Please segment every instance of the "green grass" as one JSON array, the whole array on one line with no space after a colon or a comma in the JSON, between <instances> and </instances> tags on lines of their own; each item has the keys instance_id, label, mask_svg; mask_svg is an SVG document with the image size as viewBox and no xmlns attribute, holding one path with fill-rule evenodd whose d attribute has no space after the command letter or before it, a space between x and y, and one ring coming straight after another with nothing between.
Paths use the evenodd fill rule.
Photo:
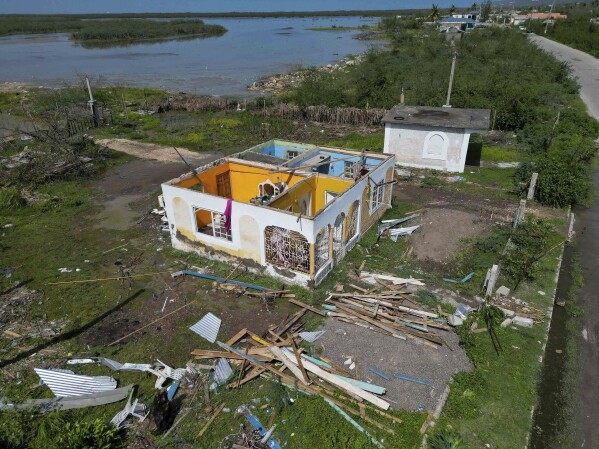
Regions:
<instances>
[{"instance_id":1,"label":"green grass","mask_svg":"<svg viewBox=\"0 0 599 449\"><path fill-rule=\"evenodd\" d=\"M511 148L507 148L496 146L487 145L483 145L482 149L481 160L485 161L496 162L520 162L523 158L522 152L516 150Z\"/></svg>"},{"instance_id":2,"label":"green grass","mask_svg":"<svg viewBox=\"0 0 599 449\"><path fill-rule=\"evenodd\" d=\"M454 376L449 397L438 424L441 428L448 425L459 432L468 448L494 447L507 449L524 447L531 425L531 410L536 402L536 389L544 340L547 332L546 323L536 324L530 329L513 326L506 328L494 326L504 352L500 356L496 354L488 333L472 334L469 330L471 323L477 321L480 328L486 326L482 317L476 314L467 320L460 329L462 342L468 342L467 351L476 364L474 371ZM552 306L557 260L562 248L555 249L542 259L540 272L536 280L523 284L512 294L542 311ZM470 254L470 258L488 259L488 246L479 250L482 255ZM509 279L500 278L498 285L512 286ZM561 234L553 233L552 242L562 239ZM536 293L540 290L546 292L544 296ZM561 220L558 224L563 225L566 220ZM489 247L499 246L494 244Z\"/></svg>"},{"instance_id":3,"label":"green grass","mask_svg":"<svg viewBox=\"0 0 599 449\"><path fill-rule=\"evenodd\" d=\"M505 193L509 192L513 186L513 178L516 168L477 167L466 166L464 173L459 174L468 181L487 188L498 189Z\"/></svg>"},{"instance_id":4,"label":"green grass","mask_svg":"<svg viewBox=\"0 0 599 449\"><path fill-rule=\"evenodd\" d=\"M353 131L343 138L327 142L326 145L351 149L356 150L366 150L378 152L382 152L384 144L384 136L382 131L377 132L367 135L363 135L355 131Z\"/></svg>"}]
</instances>

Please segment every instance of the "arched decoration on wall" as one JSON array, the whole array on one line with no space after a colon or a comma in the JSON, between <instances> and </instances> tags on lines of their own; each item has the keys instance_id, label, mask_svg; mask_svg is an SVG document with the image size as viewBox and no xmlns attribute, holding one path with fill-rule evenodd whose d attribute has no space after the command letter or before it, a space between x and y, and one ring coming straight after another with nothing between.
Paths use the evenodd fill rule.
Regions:
<instances>
[{"instance_id":1,"label":"arched decoration on wall","mask_svg":"<svg viewBox=\"0 0 599 449\"><path fill-rule=\"evenodd\" d=\"M240 237L239 252L240 257L254 260L260 263L262 262L261 249L261 240L260 236L261 232L260 227L256 219L249 215L242 215L238 221L238 225Z\"/></svg>"},{"instance_id":2,"label":"arched decoration on wall","mask_svg":"<svg viewBox=\"0 0 599 449\"><path fill-rule=\"evenodd\" d=\"M172 201L172 206L174 213L174 221L176 226L178 230L184 230L189 232L193 231L194 227L191 220L192 214L192 210L184 199L180 197L174 197Z\"/></svg>"},{"instance_id":3,"label":"arched decoration on wall","mask_svg":"<svg viewBox=\"0 0 599 449\"><path fill-rule=\"evenodd\" d=\"M341 212L337 217L334 224L333 231L333 239L332 243L333 247L333 257L335 261L339 261L343 257L345 248L344 241L345 214Z\"/></svg>"},{"instance_id":4,"label":"arched decoration on wall","mask_svg":"<svg viewBox=\"0 0 599 449\"><path fill-rule=\"evenodd\" d=\"M359 208L359 200L355 200L350 206L346 220L345 232L344 239L344 243L348 242L356 235L358 230Z\"/></svg>"},{"instance_id":5,"label":"arched decoration on wall","mask_svg":"<svg viewBox=\"0 0 599 449\"><path fill-rule=\"evenodd\" d=\"M448 136L443 132L437 131L429 132L424 141L422 157L429 159L434 159L445 160L447 155L447 150L449 142Z\"/></svg>"},{"instance_id":6,"label":"arched decoration on wall","mask_svg":"<svg viewBox=\"0 0 599 449\"><path fill-rule=\"evenodd\" d=\"M309 273L310 269L310 246L305 237L298 232L289 230L276 226L267 226L265 229L265 251L266 261L274 265L301 272Z\"/></svg>"},{"instance_id":7,"label":"arched decoration on wall","mask_svg":"<svg viewBox=\"0 0 599 449\"><path fill-rule=\"evenodd\" d=\"M321 228L317 235L315 243L315 272L317 272L329 261L330 245L330 237L329 226L324 226L326 227Z\"/></svg>"}]
</instances>

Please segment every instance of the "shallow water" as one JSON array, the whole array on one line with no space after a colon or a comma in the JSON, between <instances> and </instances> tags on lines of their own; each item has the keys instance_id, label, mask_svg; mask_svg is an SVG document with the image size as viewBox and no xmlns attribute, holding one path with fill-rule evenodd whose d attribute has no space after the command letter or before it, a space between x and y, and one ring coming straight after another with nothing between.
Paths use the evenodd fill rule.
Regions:
<instances>
[{"instance_id":1,"label":"shallow water","mask_svg":"<svg viewBox=\"0 0 599 449\"><path fill-rule=\"evenodd\" d=\"M225 18L204 20L208 23L221 24L229 30L224 36L210 38L158 41L149 41L139 44L118 47L86 49L71 41L68 34L6 36L0 39L0 81L28 82L48 86L60 86L77 80L84 74L96 78L100 77L104 84L157 87L200 94L247 94L246 87L259 77L291 70L299 66L321 66L338 60L349 54L365 52L372 43L351 38L359 31L310 31L309 27L352 26L368 25L377 22L376 18L350 17L312 17L307 18Z\"/></svg>"}]
</instances>

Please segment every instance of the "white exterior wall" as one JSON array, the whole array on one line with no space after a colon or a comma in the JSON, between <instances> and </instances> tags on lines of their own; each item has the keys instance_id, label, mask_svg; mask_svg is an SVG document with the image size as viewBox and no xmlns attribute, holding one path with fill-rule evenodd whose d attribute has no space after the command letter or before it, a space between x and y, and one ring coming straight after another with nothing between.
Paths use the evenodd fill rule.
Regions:
<instances>
[{"instance_id":1,"label":"white exterior wall","mask_svg":"<svg viewBox=\"0 0 599 449\"><path fill-rule=\"evenodd\" d=\"M398 165L410 167L434 169L452 172L463 172L464 168L470 135L474 131L467 129L428 127L423 126L415 128L405 125L385 123L384 153L395 154L395 160ZM439 135L444 141L444 147L441 155L431 155L426 153L426 144L431 138L438 139Z\"/></svg>"},{"instance_id":2,"label":"white exterior wall","mask_svg":"<svg viewBox=\"0 0 599 449\"><path fill-rule=\"evenodd\" d=\"M173 247L185 251L193 251L220 261L229 262L231 257L239 257L253 260L263 268L269 276L276 277L290 283L306 286L311 281L309 273L293 272L296 276L290 277L279 274L282 269L266 262L264 230L268 226L277 226L300 233L311 244L315 243L316 235L322 227L329 225L333 228L336 218L343 212L346 217L353 201L359 201L357 231L357 236L348 241L348 246L360 238L362 208L370 206L362 203L362 195L370 179L377 183L383 181L389 168L394 167L394 159L390 158L332 201L312 219L303 218L298 222L297 214L281 210L233 201L231 211L231 241L197 232L194 208L200 208L223 213L228 199L168 184L162 184L164 206L169 222L169 228ZM247 248L243 246L241 219L247 216L252 217L258 225L257 235L259 251L253 252L253 256L247 255ZM193 246L193 241L214 250L213 254L207 254L199 248ZM185 211L180 207L175 208L174 201L178 197L186 203ZM180 220L184 226L191 224L191 229L181 229ZM185 239L179 238L177 231L185 235ZM251 271L259 272L259 270L248 266ZM387 205L381 207L387 209Z\"/></svg>"},{"instance_id":3,"label":"white exterior wall","mask_svg":"<svg viewBox=\"0 0 599 449\"><path fill-rule=\"evenodd\" d=\"M306 285L310 279L309 274L294 271L296 277L290 278L279 275L274 266L266 262L264 239L264 231L266 226L273 225L297 232L304 236L310 244L314 243L315 238L313 220L301 218L301 224L297 220L297 216L287 212L249 204L233 201L231 211L231 241L211 236L203 233L197 232L194 211L195 207L223 213L227 203L227 199L180 187L164 184L162 186L166 213L168 218L171 237L173 247L185 251L195 251L201 253L196 247L177 237L178 226L175 217L184 212L180 210L175 211L173 202L174 198L182 198L187 204L187 212L189 221L192 225L192 241L198 242L217 251L228 253L232 257L250 258L266 268L269 275L281 278L288 282L300 285ZM259 253L249 257L243 254L240 220L244 216L252 217L258 224ZM216 254L212 258L223 261L227 261L227 257Z\"/></svg>"}]
</instances>

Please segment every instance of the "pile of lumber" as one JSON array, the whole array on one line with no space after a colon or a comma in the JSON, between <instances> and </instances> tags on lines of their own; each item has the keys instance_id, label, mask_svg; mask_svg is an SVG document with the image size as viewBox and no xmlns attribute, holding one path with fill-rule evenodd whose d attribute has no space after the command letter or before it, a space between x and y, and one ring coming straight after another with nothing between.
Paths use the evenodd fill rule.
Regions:
<instances>
[{"instance_id":1,"label":"pile of lumber","mask_svg":"<svg viewBox=\"0 0 599 449\"><path fill-rule=\"evenodd\" d=\"M492 302L495 306L499 307L506 315L511 317L515 315L531 319L536 323L544 322L546 314L522 300L512 298L512 299L501 297L499 298L495 298Z\"/></svg>"},{"instance_id":2,"label":"pile of lumber","mask_svg":"<svg viewBox=\"0 0 599 449\"><path fill-rule=\"evenodd\" d=\"M296 330L299 326L298 321L312 307L296 301L308 307L288 317L278 325L270 329L266 335L259 336L244 328L226 342L217 341L218 350L210 350L196 349L190 353L197 359L216 358L224 358L239 367L237 379L229 379L228 388L235 389L258 377L267 376L277 379L287 386L310 395L316 395L335 405L347 413L355 415L376 427L390 433L395 433L392 429L366 415L367 409L398 424L401 420L385 412L391 405L381 397L387 392L384 387L361 381L351 373L327 359L307 356L297 345L299 339Z\"/></svg>"},{"instance_id":3,"label":"pile of lumber","mask_svg":"<svg viewBox=\"0 0 599 449\"><path fill-rule=\"evenodd\" d=\"M397 284L384 282L377 277L373 278L382 285L369 290L353 285L349 285L355 292L331 293L322 306L329 317L404 340L410 339L431 347L436 348L446 343L438 331L450 331L444 319L440 318L438 314L427 309L411 298L412 294L408 289L407 282ZM421 282L417 280L409 280L415 282Z\"/></svg>"}]
</instances>

